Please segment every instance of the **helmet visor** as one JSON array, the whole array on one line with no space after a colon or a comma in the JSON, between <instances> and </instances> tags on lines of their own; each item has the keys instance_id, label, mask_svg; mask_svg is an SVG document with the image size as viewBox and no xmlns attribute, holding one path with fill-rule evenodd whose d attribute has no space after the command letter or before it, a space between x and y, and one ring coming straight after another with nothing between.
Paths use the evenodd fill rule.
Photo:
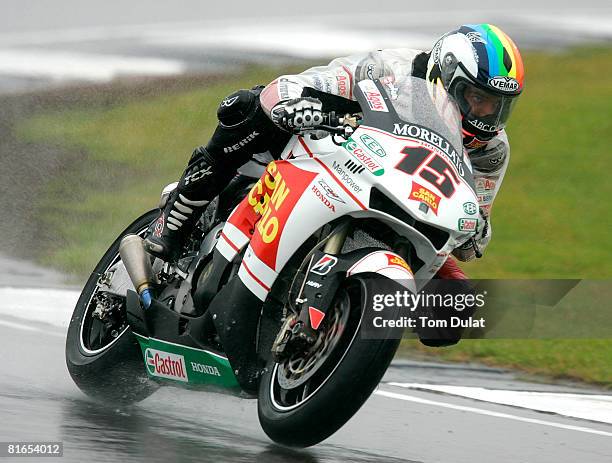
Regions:
<instances>
[{"instance_id":1,"label":"helmet visor","mask_svg":"<svg viewBox=\"0 0 612 463\"><path fill-rule=\"evenodd\" d=\"M504 128L509 118L515 104L517 100L516 95L501 95L488 91L463 80L455 84L453 94L458 104L465 121L476 130L493 134L497 133Z\"/></svg>"}]
</instances>

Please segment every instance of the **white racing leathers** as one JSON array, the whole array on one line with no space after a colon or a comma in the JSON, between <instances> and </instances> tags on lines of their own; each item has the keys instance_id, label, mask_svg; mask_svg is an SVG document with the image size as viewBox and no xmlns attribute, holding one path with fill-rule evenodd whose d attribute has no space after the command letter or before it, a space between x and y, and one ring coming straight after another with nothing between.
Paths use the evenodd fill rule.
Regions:
<instances>
[{"instance_id":1,"label":"white racing leathers","mask_svg":"<svg viewBox=\"0 0 612 463\"><path fill-rule=\"evenodd\" d=\"M420 50L400 48L380 50L364 54L358 54L334 59L328 65L314 67L296 75L282 75L272 82L261 92L260 101L265 113L270 117L271 110L278 103L305 96L309 89L355 101L353 90L357 82L366 79L374 79L412 75L425 78L425 66L428 54ZM484 145L477 146L477 142L466 148L471 161L480 208L483 215L476 238L476 243L482 253L492 237L490 215L492 205L501 185L509 160L510 151L506 133L502 130L498 135ZM462 261L472 260L475 256L474 246L467 244L456 249L453 254ZM323 107L326 112L335 109Z\"/></svg>"}]
</instances>

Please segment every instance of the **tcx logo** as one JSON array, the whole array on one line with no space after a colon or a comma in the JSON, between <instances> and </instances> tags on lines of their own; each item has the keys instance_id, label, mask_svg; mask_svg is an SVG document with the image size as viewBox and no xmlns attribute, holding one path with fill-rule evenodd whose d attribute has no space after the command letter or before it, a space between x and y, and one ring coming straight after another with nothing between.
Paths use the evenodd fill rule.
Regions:
<instances>
[{"instance_id":1,"label":"tcx logo","mask_svg":"<svg viewBox=\"0 0 612 463\"><path fill-rule=\"evenodd\" d=\"M211 175L212 171L210 166L207 167L190 175L185 178L184 182L185 186L189 185L189 184L197 181L206 176Z\"/></svg>"}]
</instances>

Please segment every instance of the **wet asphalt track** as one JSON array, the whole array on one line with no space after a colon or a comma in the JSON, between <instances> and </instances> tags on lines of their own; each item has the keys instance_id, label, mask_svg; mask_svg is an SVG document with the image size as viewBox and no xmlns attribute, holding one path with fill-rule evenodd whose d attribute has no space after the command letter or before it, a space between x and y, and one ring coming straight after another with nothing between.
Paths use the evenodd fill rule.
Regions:
<instances>
[{"instance_id":1,"label":"wet asphalt track","mask_svg":"<svg viewBox=\"0 0 612 463\"><path fill-rule=\"evenodd\" d=\"M407 390L385 384L392 381L448 384L560 391L580 391L574 388L519 382L512 375L499 370L439 365L400 361L389 369L379 390L411 397L411 402L375 394L348 424L324 443L306 450L289 450L272 444L258 425L255 401L216 394L188 391L169 387L163 388L138 405L128 409L100 405L83 396L72 383L64 363L64 334L59 328L29 323L30 327L42 331L27 331L0 325L0 441L61 441L65 444L63 461L182 462L395 462L555 462L609 462L612 458L612 426L435 393ZM471 409L500 413L511 418L475 413ZM447 408L438 404L469 407L468 411ZM18 319L3 318L4 322L21 323ZM554 427L550 424L577 428L581 430ZM433 402L416 403L415 398ZM535 419L537 423L516 420Z\"/></svg>"}]
</instances>

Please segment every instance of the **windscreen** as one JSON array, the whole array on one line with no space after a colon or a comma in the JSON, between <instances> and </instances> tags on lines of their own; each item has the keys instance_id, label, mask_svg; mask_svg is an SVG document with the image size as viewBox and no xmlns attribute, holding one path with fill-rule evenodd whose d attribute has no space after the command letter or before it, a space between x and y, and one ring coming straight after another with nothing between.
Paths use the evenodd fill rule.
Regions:
<instances>
[{"instance_id":1,"label":"windscreen","mask_svg":"<svg viewBox=\"0 0 612 463\"><path fill-rule=\"evenodd\" d=\"M413 77L406 77L395 81L388 79L382 80L383 87L392 104L399 118L406 123L413 123L429 129L446 139L459 153L462 149L461 130L461 119L456 103L450 98L443 86L429 83L424 79Z\"/></svg>"},{"instance_id":2,"label":"windscreen","mask_svg":"<svg viewBox=\"0 0 612 463\"><path fill-rule=\"evenodd\" d=\"M397 136L417 139L437 147L451 160L470 187L474 189L470 163L464 155L461 128L461 117L457 105L442 86L431 83L422 78L412 77L404 77L399 79L385 78L378 81L365 80L358 83L358 90L355 95L363 111L363 125L380 129Z\"/></svg>"}]
</instances>

